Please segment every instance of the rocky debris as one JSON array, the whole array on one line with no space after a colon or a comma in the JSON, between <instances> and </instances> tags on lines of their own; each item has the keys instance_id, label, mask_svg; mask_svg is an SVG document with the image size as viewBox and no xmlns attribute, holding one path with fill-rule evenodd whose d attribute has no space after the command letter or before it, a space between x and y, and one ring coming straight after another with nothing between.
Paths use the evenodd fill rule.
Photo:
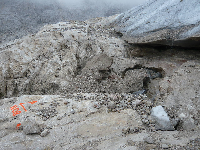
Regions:
<instances>
[{"instance_id":1,"label":"rocky debris","mask_svg":"<svg viewBox=\"0 0 200 150\"><path fill-rule=\"evenodd\" d=\"M81 75L76 77L70 84L70 87L64 87L64 89L68 89L69 93L70 91L79 92L94 92L113 93L130 93L135 92L141 90L143 90L144 86L143 82L147 77L148 79L148 74L146 73L146 69L137 69L133 70L129 70L122 76L116 74L111 71L108 70L92 72L92 75L88 76Z\"/></svg>"},{"instance_id":2,"label":"rocky debris","mask_svg":"<svg viewBox=\"0 0 200 150\"><path fill-rule=\"evenodd\" d=\"M0 62L2 66L0 69L0 85L0 97L6 97L17 96L25 94L53 94L81 92L127 93L136 92L144 89L144 83L147 78L151 78L153 80L160 77L156 71L143 66L145 60L137 59L125 58L128 50L127 43L115 35L113 28L104 28L110 20L114 19L114 16L107 18L99 18L87 21L78 21L62 23L46 26L34 36L28 36L16 41L9 47L2 48Z\"/></svg>"},{"instance_id":3,"label":"rocky debris","mask_svg":"<svg viewBox=\"0 0 200 150\"><path fill-rule=\"evenodd\" d=\"M51 117L52 117L56 116L57 112L55 108L53 107L45 107L39 110L35 110L37 115L40 115L38 116L43 117L41 118L45 121Z\"/></svg>"},{"instance_id":4,"label":"rocky debris","mask_svg":"<svg viewBox=\"0 0 200 150\"><path fill-rule=\"evenodd\" d=\"M114 18L113 17L104 19L100 18L94 19L87 22L83 21L84 22L79 21L62 23L46 26L39 32L36 35L24 37L24 39L16 40L11 47L2 47L0 63L2 64L0 70L0 83L1 87L0 96L5 97L15 96L25 94L53 94L60 93L60 91L75 92L70 89L70 86L77 83L76 78L80 78L84 75L80 75L82 71L88 71L89 68L93 68L93 73L97 73L97 75L94 74L95 80L107 77L110 72L110 68L106 68L106 70L100 70L104 68L99 68L98 64L101 60L100 58L102 54L102 60L107 59L108 59L108 67L112 66L112 57L123 57L126 52L124 45L127 44L122 40L112 35L113 29L104 29L102 25ZM89 92L96 92L92 88ZM104 41L108 41L107 45ZM94 61L98 61L92 65ZM104 55L108 56L103 58Z\"/></svg>"},{"instance_id":5,"label":"rocky debris","mask_svg":"<svg viewBox=\"0 0 200 150\"><path fill-rule=\"evenodd\" d=\"M157 107L153 107L151 111L151 116L154 117L156 123L155 126L156 130L175 130L174 127L171 122L169 117L165 111L162 106L155 106Z\"/></svg>"},{"instance_id":6,"label":"rocky debris","mask_svg":"<svg viewBox=\"0 0 200 150\"><path fill-rule=\"evenodd\" d=\"M180 66L180 68L169 78L167 78L163 81L167 81L164 83L165 82L160 82L160 88L161 94L164 93L162 97L166 107L168 108L168 111L171 117L175 119L178 118L180 119L181 128L185 129L186 130L192 130L195 128L195 124L198 125L199 123L198 114L199 116L199 110L198 106L199 102L199 90L196 89L199 85L199 80L195 80L200 77L199 70L200 66L200 63L195 61L189 61L191 62L187 62ZM190 115L193 114L192 116Z\"/></svg>"},{"instance_id":7,"label":"rocky debris","mask_svg":"<svg viewBox=\"0 0 200 150\"><path fill-rule=\"evenodd\" d=\"M187 50L178 48L149 47L129 44L123 40L119 34L114 31L109 24L116 16L112 16L108 18L97 18L86 21L73 21L60 23L46 26L37 34L25 37L1 48L0 55L0 98L0 108L2 111L0 114L0 144L3 149L13 149L13 144L17 143L20 149L110 149L160 149L164 148L173 149L181 149L192 146L198 150L199 128L199 100L200 54L198 50L191 49ZM151 115L156 106L163 106L165 110L160 111ZM162 118L156 120L156 116L163 112L165 117L164 124ZM169 125L166 130L166 124Z\"/></svg>"},{"instance_id":8,"label":"rocky debris","mask_svg":"<svg viewBox=\"0 0 200 150\"><path fill-rule=\"evenodd\" d=\"M26 141L26 144L20 143L20 145L26 146L30 148L41 148L45 146L48 147L53 141L54 145L54 148L62 146L62 147L75 148L78 144L73 145L75 141L81 144L85 136L91 137L91 139L97 136L104 138L104 134L115 138L117 132L120 136L122 127L128 125L131 127L135 126L142 125L137 114L137 112L131 109L125 109L122 105L120 111L121 112L112 112L108 113L106 110L108 109L106 103L104 104L109 98L113 98L113 94L84 93L76 93L60 96L24 96L17 98L16 104L21 101L25 103L31 101L38 101L35 103L30 105L30 108L23 112L19 114L13 119L12 113L9 109L11 104L5 102L8 100L10 101L15 98L7 99L3 99L3 104L0 109L5 108L6 111L2 112L1 116L5 116L7 114L7 119L1 122L1 131L7 131L11 130L11 133L17 133L12 137L28 138L26 136L31 136L32 142ZM57 105L57 112L63 118L59 120L55 117L51 117L45 121L38 115L38 111L33 111L37 108L49 106L56 102L61 105ZM4 135L2 138L2 141L1 145L5 148L11 148L2 142L9 136ZM20 130L15 128L18 122L21 122L21 126L23 126L23 132ZM12 130L4 127L9 125L9 127L12 123L13 127ZM72 114L70 113L71 109L75 110L75 113ZM97 141L97 145L101 145L101 141ZM42 142L40 145L37 140L41 140ZM98 103L101 107L97 108L96 106ZM22 132L26 137L20 136ZM85 144L86 147L91 144L87 144L88 140ZM132 95L129 95L129 97L133 96L134 99L138 99ZM130 124L134 120L135 125ZM58 139L55 145L54 139ZM25 118L29 118L27 122ZM38 134L41 138L36 136ZM40 121L40 124L36 123ZM94 122L100 122L97 124ZM70 142L72 139L72 143Z\"/></svg>"},{"instance_id":9,"label":"rocky debris","mask_svg":"<svg viewBox=\"0 0 200 150\"><path fill-rule=\"evenodd\" d=\"M183 147L186 149L195 149L200 147L200 138L196 138L192 140L189 140L191 141L187 144L188 145Z\"/></svg>"},{"instance_id":10,"label":"rocky debris","mask_svg":"<svg viewBox=\"0 0 200 150\"><path fill-rule=\"evenodd\" d=\"M199 130L191 131L152 131L148 129L149 127L142 120L145 114L147 119L150 114L144 113L151 110L151 107L144 107L150 100L144 95L135 96L134 94L125 94L117 93L110 94L104 93L73 93L75 94L55 95L51 95L24 96L18 97L16 101L15 98L2 99L3 103L0 107L1 110L4 109L0 115L3 120L0 124L1 141L0 142L2 148L7 149L12 149L12 145L7 144L8 139L12 141L18 141L18 145L23 149L30 148L34 148L43 149L48 147L52 149L58 149L89 148L93 147L97 149L109 148L114 149L119 148L123 149L128 148L155 148L162 147L162 144L168 144L169 148L178 146L182 147L187 146L189 141L185 139L196 139L199 135ZM56 108L57 112L57 117L51 117L44 121L35 109L50 106L55 103L58 104ZM14 117L10 109L10 106L17 104L21 102L26 103L31 101L37 101L36 103L28 105L24 105L27 111L21 111L24 109L20 107L21 113ZM109 103L113 101L116 105L109 111ZM198 148L197 139L193 143L193 147ZM21 128L16 128L18 123L21 123ZM118 144L113 145L113 141L117 141ZM74 111L73 115L71 112L72 108ZM60 115L61 119L57 119ZM31 143L28 139L31 138ZM135 101L142 101L139 103ZM16 140L19 138L20 136L20 140ZM171 142L172 139L175 142Z\"/></svg>"},{"instance_id":11,"label":"rocky debris","mask_svg":"<svg viewBox=\"0 0 200 150\"><path fill-rule=\"evenodd\" d=\"M124 135L129 134L140 133L144 130L146 129L143 127L138 126L140 127L136 127L132 128L128 127L122 129L122 132Z\"/></svg>"},{"instance_id":12,"label":"rocky debris","mask_svg":"<svg viewBox=\"0 0 200 150\"><path fill-rule=\"evenodd\" d=\"M199 19L200 9L199 11L200 4L198 0L194 0L191 2L183 0L184 1L176 0L172 0L168 1L162 0L156 1L158 0L151 0L146 3L138 7L135 7L128 11L119 15L116 19L114 23L115 29L123 34L123 38L130 43L142 44L147 43L153 45L157 45L156 44L173 46L194 47L200 47L199 42L200 33L199 35L200 28Z\"/></svg>"}]
</instances>

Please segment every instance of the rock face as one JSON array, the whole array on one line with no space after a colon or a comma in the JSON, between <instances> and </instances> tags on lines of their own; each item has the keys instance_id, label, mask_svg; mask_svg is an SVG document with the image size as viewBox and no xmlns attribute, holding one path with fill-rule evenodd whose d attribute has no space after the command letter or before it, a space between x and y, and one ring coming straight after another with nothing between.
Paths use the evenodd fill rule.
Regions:
<instances>
[{"instance_id":1,"label":"rock face","mask_svg":"<svg viewBox=\"0 0 200 150\"><path fill-rule=\"evenodd\" d=\"M11 96L21 92L29 94L33 92L36 94L46 93L50 94L54 93L60 89L68 88L71 83L73 78L81 74L81 70L85 67L86 63L90 60L96 55L101 54L103 50L109 57L117 56L118 57L122 57L125 55L123 49L124 41L110 36L106 33L104 37L103 34L93 34L94 30L98 28L100 24L95 27L86 22L75 22L73 23L67 23L52 25L46 27L35 35L31 35L20 40L18 40L13 44L8 47L4 47L1 51L0 59L1 67L1 87L6 87L1 90L1 93L7 93L6 96ZM107 44L103 44L107 40L110 42ZM119 47L115 47L115 44L119 45ZM99 28L99 32L101 32L101 28ZM7 79L6 83L4 79Z\"/></svg>"},{"instance_id":2,"label":"rock face","mask_svg":"<svg viewBox=\"0 0 200 150\"><path fill-rule=\"evenodd\" d=\"M195 80L200 77L199 70L200 66L195 63L197 62L193 61L189 61L180 66L180 68L176 71L174 73L171 77L160 82L160 91L162 95L163 93L163 100L165 100L165 105L172 109L170 110L177 112L173 115L179 116L180 120L184 121L183 122L183 127L190 130L194 128L195 128L195 124L197 124L200 122L199 117L199 108L200 99L199 92L197 88L200 84L199 80ZM192 114L193 116L190 115Z\"/></svg>"},{"instance_id":3,"label":"rock face","mask_svg":"<svg viewBox=\"0 0 200 150\"><path fill-rule=\"evenodd\" d=\"M149 68L141 67L136 66L142 61L139 59L134 59L134 60L127 58L128 45L121 39L115 35L113 29L104 29L103 25L115 17L111 17L104 19L98 19L85 22L81 22L61 23L45 27L35 35L31 35L15 41L14 43L1 49L0 61L1 65L0 70L0 83L1 87L0 92L0 97L5 97L16 96L24 94L49 94L83 92L105 92L109 93L134 92L144 89L144 80L150 77ZM150 70L156 73L156 70Z\"/></svg>"},{"instance_id":4,"label":"rock face","mask_svg":"<svg viewBox=\"0 0 200 150\"><path fill-rule=\"evenodd\" d=\"M146 43L167 45L172 46L195 47L200 47L199 41L200 39L200 8L199 10L200 5L199 0L188 1L186 0L167 0L169 1L161 0L150 0L149 2L143 5L134 8L126 12L121 14L116 18L115 22L115 29L123 34L124 39L131 43L135 43L142 44Z\"/></svg>"}]
</instances>

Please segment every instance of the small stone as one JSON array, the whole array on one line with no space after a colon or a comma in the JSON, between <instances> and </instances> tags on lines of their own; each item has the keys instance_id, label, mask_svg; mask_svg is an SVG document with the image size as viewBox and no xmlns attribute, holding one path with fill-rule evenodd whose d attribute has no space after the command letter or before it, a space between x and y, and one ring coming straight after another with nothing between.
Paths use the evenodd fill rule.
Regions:
<instances>
[{"instance_id":1,"label":"small stone","mask_svg":"<svg viewBox=\"0 0 200 150\"><path fill-rule=\"evenodd\" d=\"M2 121L3 123L5 119L1 118L0 119L0 124Z\"/></svg>"},{"instance_id":2,"label":"small stone","mask_svg":"<svg viewBox=\"0 0 200 150\"><path fill-rule=\"evenodd\" d=\"M139 127L135 127L129 130L130 135L131 134L140 132L140 128Z\"/></svg>"},{"instance_id":3,"label":"small stone","mask_svg":"<svg viewBox=\"0 0 200 150\"><path fill-rule=\"evenodd\" d=\"M147 117L147 115L142 115L142 118L146 119Z\"/></svg>"},{"instance_id":4,"label":"small stone","mask_svg":"<svg viewBox=\"0 0 200 150\"><path fill-rule=\"evenodd\" d=\"M42 120L45 121L49 118L43 117Z\"/></svg>"},{"instance_id":5,"label":"small stone","mask_svg":"<svg viewBox=\"0 0 200 150\"><path fill-rule=\"evenodd\" d=\"M162 144L162 148L164 149L168 149L170 147L166 144Z\"/></svg>"},{"instance_id":6,"label":"small stone","mask_svg":"<svg viewBox=\"0 0 200 150\"><path fill-rule=\"evenodd\" d=\"M145 149L149 150L153 150L157 148L157 145L155 144L147 144L145 147Z\"/></svg>"},{"instance_id":7,"label":"small stone","mask_svg":"<svg viewBox=\"0 0 200 150\"><path fill-rule=\"evenodd\" d=\"M41 132L40 136L43 137L47 136L50 132L49 129L45 129L45 130Z\"/></svg>"},{"instance_id":8,"label":"small stone","mask_svg":"<svg viewBox=\"0 0 200 150\"><path fill-rule=\"evenodd\" d=\"M140 105L141 104L141 100L137 99L135 102L136 106Z\"/></svg>"},{"instance_id":9,"label":"small stone","mask_svg":"<svg viewBox=\"0 0 200 150\"><path fill-rule=\"evenodd\" d=\"M119 99L117 95L114 95L113 97L113 101L117 101Z\"/></svg>"},{"instance_id":10,"label":"small stone","mask_svg":"<svg viewBox=\"0 0 200 150\"><path fill-rule=\"evenodd\" d=\"M142 122L145 124L149 124L149 120L146 119Z\"/></svg>"},{"instance_id":11,"label":"small stone","mask_svg":"<svg viewBox=\"0 0 200 150\"><path fill-rule=\"evenodd\" d=\"M130 140L128 140L127 143L128 146L135 146L136 143L134 141Z\"/></svg>"},{"instance_id":12,"label":"small stone","mask_svg":"<svg viewBox=\"0 0 200 150\"><path fill-rule=\"evenodd\" d=\"M182 118L180 119L186 118L186 115L184 113L180 113L182 114L179 114L179 118Z\"/></svg>"},{"instance_id":13,"label":"small stone","mask_svg":"<svg viewBox=\"0 0 200 150\"><path fill-rule=\"evenodd\" d=\"M154 140L151 136L147 136L149 137L143 138L145 139L143 140L149 144L151 144L155 143L155 138Z\"/></svg>"},{"instance_id":14,"label":"small stone","mask_svg":"<svg viewBox=\"0 0 200 150\"><path fill-rule=\"evenodd\" d=\"M116 103L112 101L110 102L109 102L107 107L109 108L107 109L115 109L116 105Z\"/></svg>"},{"instance_id":15,"label":"small stone","mask_svg":"<svg viewBox=\"0 0 200 150\"><path fill-rule=\"evenodd\" d=\"M65 101L64 104L66 105L70 103L71 102Z\"/></svg>"},{"instance_id":16,"label":"small stone","mask_svg":"<svg viewBox=\"0 0 200 150\"><path fill-rule=\"evenodd\" d=\"M39 105L44 105L44 102L40 102Z\"/></svg>"},{"instance_id":17,"label":"small stone","mask_svg":"<svg viewBox=\"0 0 200 150\"><path fill-rule=\"evenodd\" d=\"M97 103L93 105L94 108L99 109L101 108L101 105Z\"/></svg>"},{"instance_id":18,"label":"small stone","mask_svg":"<svg viewBox=\"0 0 200 150\"><path fill-rule=\"evenodd\" d=\"M130 128L128 127L126 127L122 129L122 133L124 134L128 134L130 130Z\"/></svg>"},{"instance_id":19,"label":"small stone","mask_svg":"<svg viewBox=\"0 0 200 150\"><path fill-rule=\"evenodd\" d=\"M26 135L31 134L36 134L40 133L40 129L39 124L35 123L37 122L32 121L28 121L24 123L25 125L23 127L23 131Z\"/></svg>"},{"instance_id":20,"label":"small stone","mask_svg":"<svg viewBox=\"0 0 200 150\"><path fill-rule=\"evenodd\" d=\"M73 114L75 114L75 110L73 109L71 109L70 113Z\"/></svg>"},{"instance_id":21,"label":"small stone","mask_svg":"<svg viewBox=\"0 0 200 150\"><path fill-rule=\"evenodd\" d=\"M57 120L61 120L62 118L62 116L58 116L57 119Z\"/></svg>"}]
</instances>

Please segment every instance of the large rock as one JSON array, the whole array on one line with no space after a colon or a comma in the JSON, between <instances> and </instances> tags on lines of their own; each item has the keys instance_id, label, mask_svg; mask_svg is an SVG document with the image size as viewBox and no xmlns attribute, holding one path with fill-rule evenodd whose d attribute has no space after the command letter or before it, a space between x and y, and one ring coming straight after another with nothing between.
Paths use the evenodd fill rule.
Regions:
<instances>
[{"instance_id":1,"label":"large rock","mask_svg":"<svg viewBox=\"0 0 200 150\"><path fill-rule=\"evenodd\" d=\"M123 37L130 43L134 43L141 44L146 43L157 44L161 44L173 46L196 47L200 47L199 41L200 39L200 8L199 10L200 5L199 0L188 1L186 0L167 0L169 1L161 0L151 0L145 4L138 7L135 7L128 11L119 15L115 21L115 29L120 32L123 33Z\"/></svg>"},{"instance_id":2,"label":"large rock","mask_svg":"<svg viewBox=\"0 0 200 150\"><path fill-rule=\"evenodd\" d=\"M152 109L151 116L153 116L156 122L155 126L157 130L175 130L173 126L170 121L170 119L166 112L165 111L162 106L158 105L160 106L157 106L153 108Z\"/></svg>"}]
</instances>

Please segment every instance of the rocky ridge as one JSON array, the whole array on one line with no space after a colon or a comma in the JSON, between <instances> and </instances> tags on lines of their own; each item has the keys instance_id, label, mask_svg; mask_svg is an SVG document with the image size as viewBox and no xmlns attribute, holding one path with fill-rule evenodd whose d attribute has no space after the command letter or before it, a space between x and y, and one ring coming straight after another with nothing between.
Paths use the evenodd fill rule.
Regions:
<instances>
[{"instance_id":1,"label":"rocky ridge","mask_svg":"<svg viewBox=\"0 0 200 150\"><path fill-rule=\"evenodd\" d=\"M28 34L34 34L38 32L44 25L49 24L54 24L58 22L70 20L79 20L83 21L91 18L102 17L107 17L119 13L123 12L131 8L136 3L129 4L128 7L124 1L119 4L114 3L110 3L106 1L82 0L67 2L68 1L56 0L41 1L39 0L0 0L0 25L1 23L0 30L0 45L16 39L22 38Z\"/></svg>"},{"instance_id":2,"label":"rocky ridge","mask_svg":"<svg viewBox=\"0 0 200 150\"><path fill-rule=\"evenodd\" d=\"M0 107L2 111L0 115L0 127L1 137L0 141L1 149L13 149L17 147L21 149L93 149L191 149L199 149L199 130L200 126L199 111L199 100L200 54L198 50L191 49L187 50L181 48L165 47L157 48L129 44L122 38L120 33L116 32L110 23L116 19L116 15L108 18L100 18L84 21L78 21L64 22L46 26L36 34L27 36L12 43L1 47L0 52L0 90L1 94ZM161 118L152 114L156 106L162 109L164 115L169 118L168 122L170 127L161 128L159 124L163 125Z\"/></svg>"}]
</instances>

